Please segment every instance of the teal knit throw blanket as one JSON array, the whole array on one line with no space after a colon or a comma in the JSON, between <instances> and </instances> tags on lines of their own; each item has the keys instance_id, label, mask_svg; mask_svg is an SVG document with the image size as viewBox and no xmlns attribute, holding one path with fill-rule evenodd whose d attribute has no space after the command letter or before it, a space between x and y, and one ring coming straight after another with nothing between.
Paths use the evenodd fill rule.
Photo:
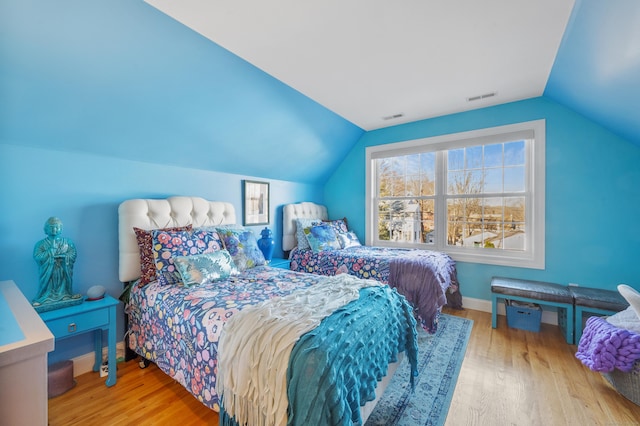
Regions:
<instances>
[{"instance_id":1,"label":"teal knit throw blanket","mask_svg":"<svg viewBox=\"0 0 640 426\"><path fill-rule=\"evenodd\" d=\"M397 353L404 351L412 368L411 385L417 373L417 339L416 324L411 307L403 296L387 286L361 289L359 298L325 318L317 328L303 335L292 350L287 374L289 407L288 425L361 425L360 406L375 398L375 386L386 375L389 363L397 361Z\"/></svg>"}]
</instances>

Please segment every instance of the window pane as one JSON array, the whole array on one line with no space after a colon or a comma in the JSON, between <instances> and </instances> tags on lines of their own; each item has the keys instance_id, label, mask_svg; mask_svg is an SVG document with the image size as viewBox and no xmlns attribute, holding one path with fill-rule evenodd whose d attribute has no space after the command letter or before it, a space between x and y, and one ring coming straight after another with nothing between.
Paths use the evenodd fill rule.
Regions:
<instances>
[{"instance_id":1,"label":"window pane","mask_svg":"<svg viewBox=\"0 0 640 426\"><path fill-rule=\"evenodd\" d=\"M513 250L525 250L526 244L525 219L525 197L507 197L505 200L505 218L504 249Z\"/></svg>"},{"instance_id":2,"label":"window pane","mask_svg":"<svg viewBox=\"0 0 640 426\"><path fill-rule=\"evenodd\" d=\"M493 168L485 170L484 189L484 193L501 193L503 190L503 181L502 183L503 169L501 168Z\"/></svg>"},{"instance_id":3,"label":"window pane","mask_svg":"<svg viewBox=\"0 0 640 426\"><path fill-rule=\"evenodd\" d=\"M465 199L456 198L447 200L447 245L462 245L463 229L463 225L466 223L465 218Z\"/></svg>"},{"instance_id":4,"label":"window pane","mask_svg":"<svg viewBox=\"0 0 640 426\"><path fill-rule=\"evenodd\" d=\"M435 244L435 201L432 199L424 199L419 201L420 208L421 230L421 242L429 244Z\"/></svg>"},{"instance_id":5,"label":"window pane","mask_svg":"<svg viewBox=\"0 0 640 426\"><path fill-rule=\"evenodd\" d=\"M492 145L486 145L484 148L484 167L502 167L503 163L502 154L503 144L496 144Z\"/></svg>"},{"instance_id":6,"label":"window pane","mask_svg":"<svg viewBox=\"0 0 640 426\"><path fill-rule=\"evenodd\" d=\"M474 169L481 168L483 163L482 159L482 155L483 147L481 146L476 146L472 147L465 148L466 154L466 169Z\"/></svg>"},{"instance_id":7,"label":"window pane","mask_svg":"<svg viewBox=\"0 0 640 426\"><path fill-rule=\"evenodd\" d=\"M448 194L479 194L482 190L483 181L482 170L474 170L472 171L465 171L449 172L448 175L447 189Z\"/></svg>"},{"instance_id":8,"label":"window pane","mask_svg":"<svg viewBox=\"0 0 640 426\"><path fill-rule=\"evenodd\" d=\"M379 201L378 204L378 219L379 217L378 226L378 238L381 240L388 241L390 238L389 232L390 210L390 203L387 201Z\"/></svg>"},{"instance_id":9,"label":"window pane","mask_svg":"<svg viewBox=\"0 0 640 426\"><path fill-rule=\"evenodd\" d=\"M519 166L517 167L510 167L504 169L505 180L504 184L505 186L504 191L509 192L525 192L525 166Z\"/></svg>"},{"instance_id":10,"label":"window pane","mask_svg":"<svg viewBox=\"0 0 640 426\"><path fill-rule=\"evenodd\" d=\"M447 153L447 158L448 170L462 170L464 167L464 149L457 149L453 150L449 150Z\"/></svg>"},{"instance_id":11,"label":"window pane","mask_svg":"<svg viewBox=\"0 0 640 426\"><path fill-rule=\"evenodd\" d=\"M424 153L420 155L421 161L421 170L422 176L421 183L422 181L421 189L419 195L425 196L426 195L435 195L435 153Z\"/></svg>"},{"instance_id":12,"label":"window pane","mask_svg":"<svg viewBox=\"0 0 640 426\"><path fill-rule=\"evenodd\" d=\"M504 163L505 166L520 165L525 165L525 141L517 141L517 142L504 143L505 154L505 158Z\"/></svg>"},{"instance_id":13,"label":"window pane","mask_svg":"<svg viewBox=\"0 0 640 426\"><path fill-rule=\"evenodd\" d=\"M380 240L415 243L422 243L427 232L433 231L433 200L424 200L420 201L412 199L379 202L379 218L378 235ZM424 218L421 206L426 209ZM429 229L425 230L426 225Z\"/></svg>"}]
</instances>

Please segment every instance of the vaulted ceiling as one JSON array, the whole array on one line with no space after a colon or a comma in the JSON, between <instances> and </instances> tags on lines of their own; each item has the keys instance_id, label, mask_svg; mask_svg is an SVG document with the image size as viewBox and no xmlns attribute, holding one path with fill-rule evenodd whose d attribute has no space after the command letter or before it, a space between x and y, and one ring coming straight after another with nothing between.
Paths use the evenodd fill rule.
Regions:
<instances>
[{"instance_id":1,"label":"vaulted ceiling","mask_svg":"<svg viewBox=\"0 0 640 426\"><path fill-rule=\"evenodd\" d=\"M555 100L640 146L640 0L449 0L407 0L399 2L368 0L301 2L292 0L223 2L219 0L93 0L59 0L0 0L0 144L13 144L250 176L316 184L326 183L365 131L540 96Z\"/></svg>"},{"instance_id":2,"label":"vaulted ceiling","mask_svg":"<svg viewBox=\"0 0 640 426\"><path fill-rule=\"evenodd\" d=\"M576 0L514 0L452 1L442 2L415 0L400 2L373 0L306 2L283 0L274 3L255 0L232 2L205 0L146 0L150 4L360 127L367 130L539 96L544 94L599 122L640 145L640 122L638 110L640 63L640 2L633 0Z\"/></svg>"}]
</instances>

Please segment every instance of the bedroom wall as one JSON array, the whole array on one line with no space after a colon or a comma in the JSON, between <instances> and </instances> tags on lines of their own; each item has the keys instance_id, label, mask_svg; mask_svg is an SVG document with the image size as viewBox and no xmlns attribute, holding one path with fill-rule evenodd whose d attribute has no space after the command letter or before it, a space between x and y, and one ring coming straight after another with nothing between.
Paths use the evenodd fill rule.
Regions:
<instances>
[{"instance_id":1,"label":"bedroom wall","mask_svg":"<svg viewBox=\"0 0 640 426\"><path fill-rule=\"evenodd\" d=\"M271 198L270 210L271 222L269 226L276 240L276 257L281 256L282 204L310 200L322 202L322 186L261 178L260 176L246 176L110 158L101 156L11 145L0 143L0 197L2 203L0 226L0 280L14 280L29 301L35 297L38 287L38 268L32 256L35 243L44 237L43 224L51 216L58 216L64 223L63 235L74 240L78 253L74 269L74 291L84 294L91 285L103 285L111 296L117 297L121 294L122 286L118 279L118 231L117 211L119 203L130 198L162 198L174 195L200 196L207 199L229 201L235 205L238 222L242 224L242 179L255 179L270 182ZM50 361L63 360L92 351L92 342L87 334L56 343L56 351L50 357ZM257 237L264 226L252 227ZM123 322L119 326L118 340L122 339Z\"/></svg>"},{"instance_id":2,"label":"bedroom wall","mask_svg":"<svg viewBox=\"0 0 640 426\"><path fill-rule=\"evenodd\" d=\"M0 4L0 143L47 148L236 174L248 173L274 179L318 184L324 182L363 132L360 128L290 87L140 0L63 0L52 2L37 0L3 0Z\"/></svg>"},{"instance_id":3,"label":"bedroom wall","mask_svg":"<svg viewBox=\"0 0 640 426\"><path fill-rule=\"evenodd\" d=\"M365 147L370 146L546 118L546 268L542 270L505 267L459 262L457 266L463 296L490 301L490 280L492 276L506 276L555 282L562 284L577 283L583 286L615 289L618 283L627 283L639 289L638 252L640 245L640 222L634 219L640 207L640 148L613 134L586 118L548 99L542 97L500 106L445 116L369 132L362 137L327 182L324 189L325 199L331 218L346 216L359 237L364 241L365 217Z\"/></svg>"},{"instance_id":4,"label":"bedroom wall","mask_svg":"<svg viewBox=\"0 0 640 426\"><path fill-rule=\"evenodd\" d=\"M117 207L124 199L141 197L160 198L172 195L191 195L232 202L241 216L241 181L246 178L271 182L271 227L280 248L281 204L310 200L322 202L322 184L361 134L363 130L140 0L63 0L55 2L36 0L4 0L0 2L0 234L0 280L13 279L29 300L35 296L38 286L36 265L32 257L33 245L44 237L43 222L54 214L64 222L64 235L73 239L79 252L75 268L75 290L84 293L91 285L102 284L114 298L122 292L117 273ZM59 342L51 361L65 359L92 351L89 335Z\"/></svg>"}]
</instances>

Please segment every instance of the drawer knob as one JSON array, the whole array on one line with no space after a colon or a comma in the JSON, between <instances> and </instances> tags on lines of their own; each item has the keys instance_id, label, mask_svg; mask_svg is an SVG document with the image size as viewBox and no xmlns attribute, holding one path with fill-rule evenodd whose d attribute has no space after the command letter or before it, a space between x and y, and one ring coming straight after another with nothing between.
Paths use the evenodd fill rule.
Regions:
<instances>
[{"instance_id":1,"label":"drawer knob","mask_svg":"<svg viewBox=\"0 0 640 426\"><path fill-rule=\"evenodd\" d=\"M71 333L76 331L77 327L75 323L70 323L68 326L68 332L70 332Z\"/></svg>"}]
</instances>

